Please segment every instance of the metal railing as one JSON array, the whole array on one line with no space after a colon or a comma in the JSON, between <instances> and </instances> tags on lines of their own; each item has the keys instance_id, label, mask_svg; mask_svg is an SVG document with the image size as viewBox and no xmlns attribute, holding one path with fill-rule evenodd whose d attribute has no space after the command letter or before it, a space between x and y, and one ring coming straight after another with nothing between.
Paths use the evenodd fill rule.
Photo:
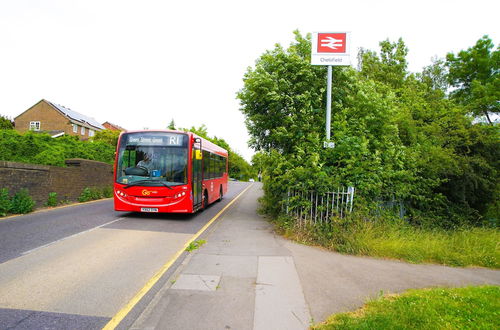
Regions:
<instances>
[{"instance_id":1,"label":"metal railing","mask_svg":"<svg viewBox=\"0 0 500 330\"><path fill-rule=\"evenodd\" d=\"M352 212L355 188L351 187L346 188L342 187L333 192L320 193L312 191L289 190L284 205L284 210L286 214L295 218L301 222L320 223L329 221L333 217L342 218L348 213Z\"/></svg>"}]
</instances>

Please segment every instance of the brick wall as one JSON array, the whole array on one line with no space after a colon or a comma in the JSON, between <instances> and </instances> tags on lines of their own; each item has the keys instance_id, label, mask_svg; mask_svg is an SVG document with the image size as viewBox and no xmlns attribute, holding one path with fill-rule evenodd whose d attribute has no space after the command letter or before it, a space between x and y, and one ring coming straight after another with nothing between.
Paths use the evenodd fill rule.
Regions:
<instances>
[{"instance_id":1,"label":"brick wall","mask_svg":"<svg viewBox=\"0 0 500 330\"><path fill-rule=\"evenodd\" d=\"M77 201L83 189L87 187L98 188L110 187L113 183L113 165L95 161L80 159L69 159L65 161L68 167L61 167L29 164L0 161L0 188L7 188L12 195L20 190L24 188L28 189L30 195L36 203L36 207L41 207L47 202L48 194L52 192L56 192L59 200Z\"/></svg>"}]
</instances>

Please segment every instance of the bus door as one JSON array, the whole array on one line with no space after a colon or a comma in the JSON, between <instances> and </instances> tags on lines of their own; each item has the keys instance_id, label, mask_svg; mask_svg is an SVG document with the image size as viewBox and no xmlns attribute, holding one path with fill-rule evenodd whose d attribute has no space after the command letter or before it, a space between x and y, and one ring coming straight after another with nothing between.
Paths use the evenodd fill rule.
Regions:
<instances>
[{"instance_id":1,"label":"bus door","mask_svg":"<svg viewBox=\"0 0 500 330\"><path fill-rule=\"evenodd\" d=\"M202 156L201 139L197 138L193 141L192 156L192 182L193 204L193 209L196 210L202 207L202 198L203 194L202 187Z\"/></svg>"}]
</instances>

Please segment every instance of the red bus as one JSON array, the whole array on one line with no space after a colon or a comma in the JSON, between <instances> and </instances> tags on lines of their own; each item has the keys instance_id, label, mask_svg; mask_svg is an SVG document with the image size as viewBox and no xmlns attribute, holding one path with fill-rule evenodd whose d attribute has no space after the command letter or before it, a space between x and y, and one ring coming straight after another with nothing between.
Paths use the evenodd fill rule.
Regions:
<instances>
[{"instance_id":1,"label":"red bus","mask_svg":"<svg viewBox=\"0 0 500 330\"><path fill-rule=\"evenodd\" d=\"M157 131L139 131L125 132L120 135L118 142L114 170L114 207L116 211L179 213L193 213L222 198L227 193L228 173L228 151L190 132L166 130Z\"/></svg>"}]
</instances>

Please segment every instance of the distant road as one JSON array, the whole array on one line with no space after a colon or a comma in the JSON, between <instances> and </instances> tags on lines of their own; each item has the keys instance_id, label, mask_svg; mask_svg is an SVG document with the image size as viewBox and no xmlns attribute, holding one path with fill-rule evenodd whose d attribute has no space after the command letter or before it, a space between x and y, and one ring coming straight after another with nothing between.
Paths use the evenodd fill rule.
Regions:
<instances>
[{"instance_id":1,"label":"distant road","mask_svg":"<svg viewBox=\"0 0 500 330\"><path fill-rule=\"evenodd\" d=\"M112 199L56 209L0 220L0 329L72 329L77 328L100 329L133 297L156 272L182 248L184 244L246 187L248 183L230 182L229 192L221 202L213 205L203 212L192 215L171 215L120 213L114 211Z\"/></svg>"}]
</instances>

